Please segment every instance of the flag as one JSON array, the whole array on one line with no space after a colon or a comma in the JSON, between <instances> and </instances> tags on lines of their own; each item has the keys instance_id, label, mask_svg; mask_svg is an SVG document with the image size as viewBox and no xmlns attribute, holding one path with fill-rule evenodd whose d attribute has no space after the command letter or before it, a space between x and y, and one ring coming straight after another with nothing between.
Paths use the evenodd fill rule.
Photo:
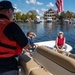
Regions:
<instances>
[{"instance_id":1,"label":"flag","mask_svg":"<svg viewBox=\"0 0 75 75\"><path fill-rule=\"evenodd\" d=\"M63 10L63 0L60 0L60 9L62 13Z\"/></svg>"},{"instance_id":2,"label":"flag","mask_svg":"<svg viewBox=\"0 0 75 75\"><path fill-rule=\"evenodd\" d=\"M57 8L57 12L59 13L60 11L60 7L59 9L60 5L60 1L58 0L57 0L55 4L56 4Z\"/></svg>"},{"instance_id":3,"label":"flag","mask_svg":"<svg viewBox=\"0 0 75 75\"><path fill-rule=\"evenodd\" d=\"M55 2L57 9L57 11L58 13L63 11L63 0L56 0L56 4Z\"/></svg>"}]
</instances>

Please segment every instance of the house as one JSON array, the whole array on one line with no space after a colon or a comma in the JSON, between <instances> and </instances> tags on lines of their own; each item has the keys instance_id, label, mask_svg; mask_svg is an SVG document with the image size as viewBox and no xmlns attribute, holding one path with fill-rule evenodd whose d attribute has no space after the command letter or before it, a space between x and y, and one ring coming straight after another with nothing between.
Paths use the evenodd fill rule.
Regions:
<instances>
[{"instance_id":1,"label":"house","mask_svg":"<svg viewBox=\"0 0 75 75\"><path fill-rule=\"evenodd\" d=\"M53 10L54 9L50 9L44 12L44 19L45 21L49 18L51 17L53 21L56 21L57 18L56 17L57 11Z\"/></svg>"}]
</instances>

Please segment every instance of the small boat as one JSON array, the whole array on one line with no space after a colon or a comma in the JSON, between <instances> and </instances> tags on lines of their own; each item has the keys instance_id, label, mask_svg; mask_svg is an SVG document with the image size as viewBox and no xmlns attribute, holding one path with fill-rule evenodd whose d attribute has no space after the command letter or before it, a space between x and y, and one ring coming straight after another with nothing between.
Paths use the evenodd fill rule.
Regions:
<instances>
[{"instance_id":1,"label":"small boat","mask_svg":"<svg viewBox=\"0 0 75 75\"><path fill-rule=\"evenodd\" d=\"M64 23L72 24L72 20L70 19L66 19L65 18Z\"/></svg>"},{"instance_id":2,"label":"small boat","mask_svg":"<svg viewBox=\"0 0 75 75\"><path fill-rule=\"evenodd\" d=\"M38 42L34 44L38 44L40 46L45 46L51 49L54 49L55 43L54 39L53 41L50 41ZM72 48L70 45L66 44L65 44L67 47L66 51L69 52L73 49Z\"/></svg>"},{"instance_id":3,"label":"small boat","mask_svg":"<svg viewBox=\"0 0 75 75\"><path fill-rule=\"evenodd\" d=\"M36 24L38 24L42 21L39 19L35 19L34 22Z\"/></svg>"},{"instance_id":4,"label":"small boat","mask_svg":"<svg viewBox=\"0 0 75 75\"><path fill-rule=\"evenodd\" d=\"M73 24L75 24L75 17L73 20Z\"/></svg>"},{"instance_id":5,"label":"small boat","mask_svg":"<svg viewBox=\"0 0 75 75\"><path fill-rule=\"evenodd\" d=\"M52 22L52 17L48 17L46 21L46 23L48 23Z\"/></svg>"}]
</instances>

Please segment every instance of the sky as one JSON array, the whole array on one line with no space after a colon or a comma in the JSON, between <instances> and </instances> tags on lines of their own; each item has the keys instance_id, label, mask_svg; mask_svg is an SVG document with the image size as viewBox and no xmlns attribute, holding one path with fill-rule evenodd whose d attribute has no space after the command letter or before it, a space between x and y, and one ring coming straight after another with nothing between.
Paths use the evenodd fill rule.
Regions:
<instances>
[{"instance_id":1,"label":"sky","mask_svg":"<svg viewBox=\"0 0 75 75\"><path fill-rule=\"evenodd\" d=\"M45 11L51 8L55 10L57 10L56 5L55 4L56 0L8 0L11 1L13 5L16 9L15 11L17 12L20 11L24 13L26 13L31 10L35 10L42 16L44 12ZM75 12L75 0L64 0L64 11L68 11ZM0 0L1 1L3 0Z\"/></svg>"}]
</instances>

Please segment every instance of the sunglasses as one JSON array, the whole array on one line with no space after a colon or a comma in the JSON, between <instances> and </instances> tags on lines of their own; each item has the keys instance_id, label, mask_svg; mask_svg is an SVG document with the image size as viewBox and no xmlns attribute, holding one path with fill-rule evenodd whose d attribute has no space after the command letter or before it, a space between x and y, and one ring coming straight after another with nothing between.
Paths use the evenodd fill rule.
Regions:
<instances>
[{"instance_id":1,"label":"sunglasses","mask_svg":"<svg viewBox=\"0 0 75 75\"><path fill-rule=\"evenodd\" d=\"M11 9L14 13L14 8L12 8Z\"/></svg>"}]
</instances>

